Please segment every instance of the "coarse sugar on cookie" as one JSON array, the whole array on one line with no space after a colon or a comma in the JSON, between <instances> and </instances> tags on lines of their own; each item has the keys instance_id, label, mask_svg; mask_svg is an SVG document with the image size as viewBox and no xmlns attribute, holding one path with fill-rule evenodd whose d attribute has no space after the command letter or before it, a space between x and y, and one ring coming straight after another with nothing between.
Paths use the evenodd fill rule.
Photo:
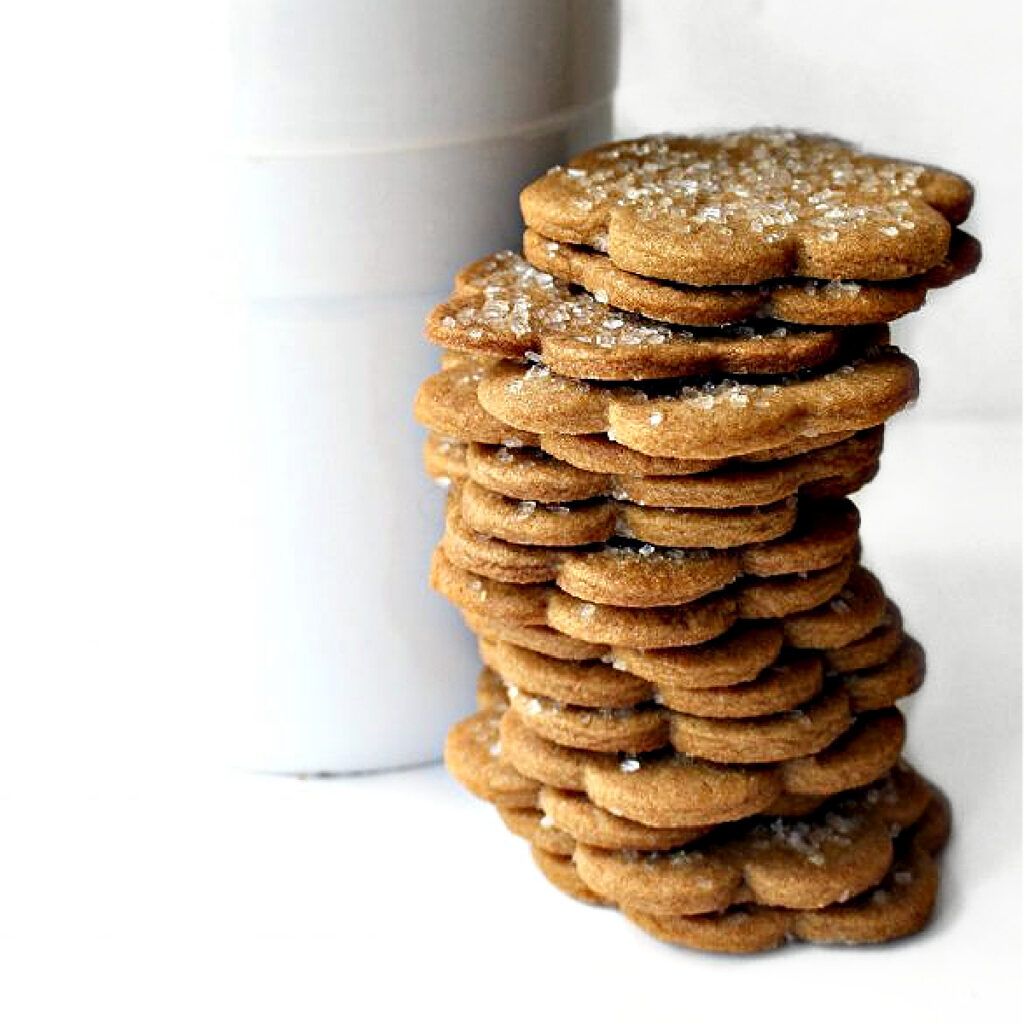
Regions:
<instances>
[{"instance_id":1,"label":"coarse sugar on cookie","mask_svg":"<svg viewBox=\"0 0 1024 1024\"><path fill-rule=\"evenodd\" d=\"M576 467L537 448L510 448L500 445L468 444L430 434L424 448L424 463L432 477L470 480L493 493L513 500L561 504L606 498L641 506L672 508L735 508L771 504L798 493L816 497L839 497L857 490L876 475L882 448L884 427L866 430L839 443L778 460L750 463L736 462L704 473L657 477L620 473L601 473Z\"/></svg>"},{"instance_id":2,"label":"coarse sugar on cookie","mask_svg":"<svg viewBox=\"0 0 1024 1024\"><path fill-rule=\"evenodd\" d=\"M888 323L920 308L930 290L944 287L974 272L981 260L981 247L977 240L962 230L954 230L945 259L926 273L889 281L819 280L807 278L784 278L744 287L691 286L642 276L619 268L604 253L566 242L557 242L527 228L523 240L523 255L535 268L582 288L610 308L633 312L654 320L689 326L727 325L750 319L772 319L790 324L846 326Z\"/></svg>"},{"instance_id":3,"label":"coarse sugar on cookie","mask_svg":"<svg viewBox=\"0 0 1024 1024\"><path fill-rule=\"evenodd\" d=\"M903 716L894 708L860 714L846 731L822 751L775 763L753 764L715 762L663 748L659 751L621 754L586 751L552 742L531 730L518 712L510 708L500 719L499 730L503 759L523 776L545 786L585 793L592 802L613 814L656 828L686 828L734 821L766 812L786 796L823 798L871 784L889 772L900 759L905 733Z\"/></svg>"},{"instance_id":4,"label":"coarse sugar on cookie","mask_svg":"<svg viewBox=\"0 0 1024 1024\"><path fill-rule=\"evenodd\" d=\"M893 346L870 349L848 361L794 377L648 382L628 387L563 377L538 363L526 369L506 360L484 371L477 384L477 400L489 414L512 428L540 435L558 433L585 435L602 434L622 445L648 455L676 458L709 459L737 457L804 438L842 431L855 432L880 425L918 398L918 371L915 362Z\"/></svg>"},{"instance_id":5,"label":"coarse sugar on cookie","mask_svg":"<svg viewBox=\"0 0 1024 1024\"><path fill-rule=\"evenodd\" d=\"M447 557L460 568L508 583L554 582L563 590L583 600L633 607L685 604L732 583L742 575L768 577L810 572L835 566L853 553L858 542L859 513L846 498L804 502L786 533L766 541L733 547L705 547L695 548L660 546L640 540L615 539L609 543L570 546L516 543L482 533L466 524L458 491L449 499L443 545Z\"/></svg>"},{"instance_id":6,"label":"coarse sugar on cookie","mask_svg":"<svg viewBox=\"0 0 1024 1024\"><path fill-rule=\"evenodd\" d=\"M952 226L966 219L974 194L967 180L949 172L886 157L865 154L840 139L776 129L755 129L708 136L655 136L609 143L585 152L526 186L520 197L525 223L549 239L579 244L606 253L615 266L646 276L695 285L744 285L793 276L827 279L889 280L922 274L941 263L949 248Z\"/></svg>"},{"instance_id":7,"label":"coarse sugar on cookie","mask_svg":"<svg viewBox=\"0 0 1024 1024\"><path fill-rule=\"evenodd\" d=\"M878 325L855 328L788 326L777 321L761 321L711 328L671 326L634 313L614 309L584 291L574 290L550 275L538 272L520 255L505 250L470 265L460 273L455 294L432 310L424 324L427 338L452 351L542 362L561 374L583 378L635 380L717 373L787 373L826 362L842 347L848 350L887 342L887 329Z\"/></svg>"}]
</instances>

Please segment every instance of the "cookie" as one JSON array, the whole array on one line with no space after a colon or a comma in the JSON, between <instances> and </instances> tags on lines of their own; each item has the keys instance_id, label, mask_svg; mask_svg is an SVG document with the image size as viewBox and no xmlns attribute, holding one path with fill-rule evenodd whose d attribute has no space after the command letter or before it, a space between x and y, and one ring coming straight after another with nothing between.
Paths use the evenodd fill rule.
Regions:
<instances>
[{"instance_id":1,"label":"cookie","mask_svg":"<svg viewBox=\"0 0 1024 1024\"><path fill-rule=\"evenodd\" d=\"M575 467L536 448L511 449L499 445L463 444L431 435L425 447L425 462L430 475L455 480L468 479L489 491L513 500L543 503L571 503L605 498L655 508L736 508L770 504L798 494L814 497L836 497L851 493L876 475L883 442L883 428L877 427L836 444L786 459L751 464L736 463L700 474L655 477L593 472Z\"/></svg>"},{"instance_id":2,"label":"cookie","mask_svg":"<svg viewBox=\"0 0 1024 1024\"><path fill-rule=\"evenodd\" d=\"M536 447L573 466L594 472L657 476L701 473L732 463L753 463L786 458L833 445L852 436L854 431L827 432L819 435L794 437L784 444L744 453L741 459L723 458L681 459L651 456L616 443L604 435L576 435L555 433L544 436L511 428L484 410L479 401L477 386L493 365L457 362L426 379L417 391L413 410L418 422L448 442L494 444L509 449Z\"/></svg>"},{"instance_id":3,"label":"cookie","mask_svg":"<svg viewBox=\"0 0 1024 1024\"><path fill-rule=\"evenodd\" d=\"M599 473L654 477L698 474L722 467L748 466L785 459L835 445L853 436L855 431L838 431L812 436L799 436L784 444L745 453L739 457L708 459L682 459L649 455L629 448L612 440L605 434L574 435L553 433L538 438L538 443L543 451L574 467Z\"/></svg>"},{"instance_id":4,"label":"cookie","mask_svg":"<svg viewBox=\"0 0 1024 1024\"><path fill-rule=\"evenodd\" d=\"M664 850L680 847L707 833L712 825L666 828L655 827L615 814L593 803L584 793L530 782L503 761L495 725L500 718L500 708L493 707L492 700L504 705L504 689L487 669L481 675L479 692L484 709L451 730L446 749L446 760L458 770L457 779L473 793L497 806L507 826L516 834L553 852L566 852L567 839L608 850ZM867 799L871 802L882 800L891 804L897 799L897 792L921 783L908 767L896 764L891 773L896 778L873 783ZM774 816L805 816L821 805L823 796L796 797L785 794L768 805L765 813ZM516 783L496 789L491 782L496 771Z\"/></svg>"},{"instance_id":5,"label":"cookie","mask_svg":"<svg viewBox=\"0 0 1024 1024\"><path fill-rule=\"evenodd\" d=\"M538 790L537 808L511 808L498 804L496 809L509 830L541 850L564 857L571 857L580 842L600 849L647 853L681 848L702 837L722 830L722 826L707 826L690 828L656 829L609 813L590 802L584 794L543 786ZM801 812L804 816L817 810L826 801L815 799L812 806ZM781 800L769 810L774 815L776 806L783 807Z\"/></svg>"},{"instance_id":6,"label":"cookie","mask_svg":"<svg viewBox=\"0 0 1024 1024\"><path fill-rule=\"evenodd\" d=\"M550 274L539 272L520 255L505 250L473 263L457 276L455 294L432 310L425 321L426 338L452 351L537 361L566 376L606 380L634 380L719 374L785 374L824 363L843 349L851 352L889 340L885 327L835 328L787 326L771 320L727 327L691 329L655 322L637 314L611 308L585 291L574 290Z\"/></svg>"},{"instance_id":7,"label":"cookie","mask_svg":"<svg viewBox=\"0 0 1024 1024\"><path fill-rule=\"evenodd\" d=\"M552 240L580 244L606 253L615 266L640 275L694 285L744 285L793 276L826 279L892 280L921 274L940 264L948 252L952 226L965 220L974 198L969 182L949 172L864 153L839 139L779 130L759 129L708 136L655 136L601 145L552 170L522 190L520 204L526 225Z\"/></svg>"},{"instance_id":8,"label":"cookie","mask_svg":"<svg viewBox=\"0 0 1024 1024\"><path fill-rule=\"evenodd\" d=\"M868 350L863 356L822 373L769 382L741 383L730 379L697 386L672 382L670 387L649 381L641 388L604 385L558 376L539 363L527 368L505 361L484 372L476 389L480 404L498 420L520 431L533 433L604 434L623 445L649 455L687 459L735 458L760 449L781 446L802 436L867 429L881 424L916 399L918 386L917 364L893 347Z\"/></svg>"},{"instance_id":9,"label":"cookie","mask_svg":"<svg viewBox=\"0 0 1024 1024\"><path fill-rule=\"evenodd\" d=\"M585 793L593 804L613 814L656 828L689 828L732 821L766 812L784 796L823 797L871 784L897 764L904 741L903 716L895 709L867 713L825 750L778 764L748 765L717 763L666 751L630 756L590 752L555 744L532 731L512 708L502 716L499 727L501 757L521 775L543 785Z\"/></svg>"},{"instance_id":10,"label":"cookie","mask_svg":"<svg viewBox=\"0 0 1024 1024\"><path fill-rule=\"evenodd\" d=\"M784 657L792 662L799 653L789 641L788 620L741 622L721 635L698 645L654 650L593 645L581 651L551 654L511 642L500 629L478 628L484 662L528 693L591 707L625 707L651 699L670 708L695 713L693 701L727 699L707 692L736 688L757 679L763 672ZM886 624L871 628L879 615L831 610L841 599L828 602L834 623L850 623L845 635L832 628L833 622L824 622L816 635L826 642L849 637L850 643L836 647L809 651L821 660L823 671L831 674L864 672L885 663L898 652L904 641L896 611L886 617ZM618 702L605 699L617 692L624 696ZM624 698L627 693L638 694L633 701Z\"/></svg>"},{"instance_id":11,"label":"cookie","mask_svg":"<svg viewBox=\"0 0 1024 1024\"><path fill-rule=\"evenodd\" d=\"M571 638L592 643L647 648L690 646L718 636L739 619L782 618L817 607L838 594L855 568L852 557L825 569L760 580L748 577L724 591L676 606L634 608L601 604L576 598L558 587L547 584L508 584L460 568L451 563L442 549L435 550L431 565L431 586L464 612L487 615L518 626L547 626Z\"/></svg>"},{"instance_id":12,"label":"cookie","mask_svg":"<svg viewBox=\"0 0 1024 1024\"><path fill-rule=\"evenodd\" d=\"M904 642L901 613L894 604L886 601L883 613L872 630L845 644L840 644L824 652L829 671L841 673L853 673L882 664L895 655ZM851 604L851 588L849 584L829 604L830 608L841 613L835 617L857 632L861 629L860 623L869 621L862 611ZM851 630L833 631L836 621L819 620L816 624L819 630L814 638L827 642L851 636ZM798 646L793 639L793 622L797 621L805 628L809 622L803 617L814 614L813 610L786 622L787 641L793 646Z\"/></svg>"},{"instance_id":13,"label":"cookie","mask_svg":"<svg viewBox=\"0 0 1024 1024\"><path fill-rule=\"evenodd\" d=\"M429 476L441 486L447 487L454 481L466 480L469 476L468 463L469 445L465 442L431 432L424 444L422 453L424 466ZM499 446L496 450L509 450Z\"/></svg>"},{"instance_id":14,"label":"cookie","mask_svg":"<svg viewBox=\"0 0 1024 1024\"><path fill-rule=\"evenodd\" d=\"M893 839L915 829L935 802L931 787L911 769L896 769L873 787L833 799L810 816L794 820L763 818L690 835L678 846L637 849L592 845L559 827L559 820L539 810L499 811L510 831L532 843L534 849L572 863L592 902L618 906L628 915L667 917L719 914L736 904L810 910L846 901L879 884L887 876L897 852ZM540 801L589 832L590 819L567 794L545 788ZM921 841L935 843L935 838L922 828ZM641 840L655 832L638 832Z\"/></svg>"},{"instance_id":15,"label":"cookie","mask_svg":"<svg viewBox=\"0 0 1024 1024\"><path fill-rule=\"evenodd\" d=\"M938 887L938 874L934 861L948 831L949 813L943 798L935 797L920 820L897 838L894 863L880 884L851 899L819 909L796 911L750 905L740 906L722 913L694 916L659 916L626 911L628 919L658 939L696 949L729 953L750 953L777 947L789 940L844 945L882 943L920 932L932 915ZM559 887L572 894L577 887L586 888L581 880ZM561 865L566 876L574 861L565 857ZM556 884L556 872L544 872ZM590 902L601 900L593 893Z\"/></svg>"},{"instance_id":16,"label":"cookie","mask_svg":"<svg viewBox=\"0 0 1024 1024\"><path fill-rule=\"evenodd\" d=\"M496 810L503 823L512 834L527 841L536 849L558 857L571 857L575 849L575 841L568 835L550 826L549 821L534 808L521 808L498 804Z\"/></svg>"},{"instance_id":17,"label":"cookie","mask_svg":"<svg viewBox=\"0 0 1024 1024\"><path fill-rule=\"evenodd\" d=\"M540 787L537 806L532 808L496 805L496 809L503 823L512 834L525 840L537 849L562 857L572 857L580 841L574 835L558 826L554 818L542 810L545 801L560 806L558 797L564 803L571 802L574 795L581 799L567 815L575 818L573 824L587 834L604 835L611 832L616 838L633 837L641 843L651 841L651 837L657 837L655 841L668 842L670 836L677 840L669 846L657 847L662 850L685 845L710 832L711 827L689 829L653 830L634 822L612 816L588 803L586 798L545 787ZM615 848L633 850L633 846L620 846Z\"/></svg>"},{"instance_id":18,"label":"cookie","mask_svg":"<svg viewBox=\"0 0 1024 1024\"><path fill-rule=\"evenodd\" d=\"M485 641L504 642L526 651L568 662L597 661L617 671L627 671L667 690L690 690L732 686L750 681L780 657L783 647L819 650L830 672L854 672L880 664L892 657L904 640L899 609L887 602L877 579L858 565L837 595L819 607L778 620L740 621L718 636L690 646L647 649L594 643L570 637L543 626L515 626L489 616L466 614L467 626ZM673 706L667 693L662 692L662 700Z\"/></svg>"},{"instance_id":19,"label":"cookie","mask_svg":"<svg viewBox=\"0 0 1024 1024\"><path fill-rule=\"evenodd\" d=\"M682 847L708 833L712 826L669 829L657 829L614 815L595 805L582 793L541 786L538 794L537 809L534 813L547 831L555 831L572 844L571 854L577 843L586 843L597 848L616 850L665 850Z\"/></svg>"},{"instance_id":20,"label":"cookie","mask_svg":"<svg viewBox=\"0 0 1024 1024\"><path fill-rule=\"evenodd\" d=\"M815 909L846 901L883 881L896 857L892 834L916 823L932 797L928 786L912 775L904 788L894 783L891 775L887 780L897 798L894 802L870 801L871 790L831 801L807 818L759 820L719 830L680 849L653 852L617 851L577 844L572 859L583 883L605 900L629 913L662 917L718 913L736 904L772 906L793 909Z\"/></svg>"},{"instance_id":21,"label":"cookie","mask_svg":"<svg viewBox=\"0 0 1024 1024\"><path fill-rule=\"evenodd\" d=\"M504 688L494 684L486 670L481 675L481 691L485 708L451 730L446 746L446 760L458 780L472 793L498 806L504 820L514 832L532 842L543 828L542 846L549 850L566 847L566 838L609 850L663 850L681 846L706 833L716 822L708 821L695 825L659 827L633 820L619 812L614 813L593 802L585 793L530 780L514 771L503 755L496 727L502 712L489 704ZM542 773L565 774L567 758L573 771L573 752L520 733L512 752ZM815 811L828 796L842 791L840 784L858 776L833 769L833 780L839 787L825 793L799 795L784 792L762 809L765 814L788 817L803 816ZM893 782L876 781L884 772L875 772L870 800L894 801ZM904 766L890 761L891 772L898 776L912 772ZM861 728L859 745L879 740ZM496 773L507 783L497 788L492 784ZM896 780L902 790L911 785L911 779ZM865 765L862 758L857 767L863 780ZM514 722L509 727L514 738L517 734ZM882 753L890 758L883 745Z\"/></svg>"},{"instance_id":22,"label":"cookie","mask_svg":"<svg viewBox=\"0 0 1024 1024\"><path fill-rule=\"evenodd\" d=\"M670 745L681 752L722 763L766 763L818 751L840 735L850 722L848 699L829 710L822 699L807 704L806 716L797 722L769 712L775 707L789 708L812 699L821 688L820 671L812 659L775 668L756 684L746 684L738 696L729 690L691 693L692 702L702 721L709 710L718 713L714 719L693 723L690 716L656 707L607 707L575 706L543 696L537 697L510 684L511 705L527 725L542 737L565 746L598 752L650 752ZM761 704L750 698L751 714L765 713L757 719L730 718L728 712L741 715L753 689ZM710 736L688 735L689 725L708 724ZM729 737L730 727L744 727L741 737Z\"/></svg>"},{"instance_id":23,"label":"cookie","mask_svg":"<svg viewBox=\"0 0 1024 1024\"><path fill-rule=\"evenodd\" d=\"M540 439L534 434L513 429L484 410L477 398L477 387L485 372L482 367L467 365L450 366L427 378L418 389L414 402L414 414L418 422L433 432L450 440L473 441L509 446L536 445Z\"/></svg>"},{"instance_id":24,"label":"cookie","mask_svg":"<svg viewBox=\"0 0 1024 1024\"><path fill-rule=\"evenodd\" d=\"M478 676L476 690L476 702L478 711L505 711L509 706L507 687L499 676L491 669L485 665L481 670Z\"/></svg>"},{"instance_id":25,"label":"cookie","mask_svg":"<svg viewBox=\"0 0 1024 1024\"><path fill-rule=\"evenodd\" d=\"M523 240L523 255L536 269L585 289L602 303L653 319L681 325L710 326L730 324L753 318L772 319L791 324L844 326L887 323L922 307L929 289L945 286L973 272L981 261L981 247L977 240L963 231L954 230L945 259L927 273L890 281L831 281L785 278L745 287L694 287L637 275L619 268L602 252L565 242L559 243L527 228Z\"/></svg>"},{"instance_id":26,"label":"cookie","mask_svg":"<svg viewBox=\"0 0 1024 1024\"><path fill-rule=\"evenodd\" d=\"M484 649L485 660L507 684L511 706L530 730L560 745L598 752L650 752L670 745L679 752L721 763L770 763L821 751L847 729L855 713L886 708L917 690L924 678L924 659L920 647L908 637L890 659L861 673L833 674L825 680L823 660L808 654L784 657L748 683L705 690L678 690L671 695L675 707L665 707L664 688L653 688L659 700L650 704L651 685L625 673L616 689L614 673L579 668L576 663L536 662L544 657ZM551 672L551 664L570 668Z\"/></svg>"},{"instance_id":27,"label":"cookie","mask_svg":"<svg viewBox=\"0 0 1024 1024\"><path fill-rule=\"evenodd\" d=\"M498 729L503 710L479 712L459 722L449 730L444 747L444 763L450 774L462 785L477 797L491 803L513 807L536 807L538 786L535 781L525 778L499 757L501 751Z\"/></svg>"},{"instance_id":28,"label":"cookie","mask_svg":"<svg viewBox=\"0 0 1024 1024\"><path fill-rule=\"evenodd\" d=\"M574 547L625 538L664 547L725 549L773 540L790 532L796 524L799 506L794 495L770 504L736 508L716 509L639 506L627 501L605 499L565 504L509 499L468 480L458 486L455 495L463 522L470 529L486 536L524 545L552 547Z\"/></svg>"},{"instance_id":29,"label":"cookie","mask_svg":"<svg viewBox=\"0 0 1024 1024\"><path fill-rule=\"evenodd\" d=\"M578 901L599 906L605 905L605 901L587 887L580 878L570 857L560 856L549 853L535 845L530 848L535 864L552 885Z\"/></svg>"},{"instance_id":30,"label":"cookie","mask_svg":"<svg viewBox=\"0 0 1024 1024\"><path fill-rule=\"evenodd\" d=\"M788 533L769 541L730 549L658 547L646 542L616 538L613 543L569 548L516 544L472 530L462 520L462 505L457 496L448 505L443 545L446 556L458 567L505 582L523 583L551 581L564 591L583 600L626 607L647 607L687 603L724 587L744 576L772 576L812 572L836 565L857 551L859 516L854 505L845 499L805 503Z\"/></svg>"},{"instance_id":31,"label":"cookie","mask_svg":"<svg viewBox=\"0 0 1024 1024\"><path fill-rule=\"evenodd\" d=\"M923 681L926 669L926 659L923 649L916 641L906 638L898 645L890 656L880 663L866 665L836 673L848 695L853 709L858 712L878 709L890 706L896 701L915 693ZM883 641L862 642L857 653L862 658L868 650L873 657L877 651L886 647L893 642L892 635L894 631L890 629ZM840 662L848 660L841 655Z\"/></svg>"},{"instance_id":32,"label":"cookie","mask_svg":"<svg viewBox=\"0 0 1024 1024\"><path fill-rule=\"evenodd\" d=\"M537 807L532 813L538 825L542 822L546 831L560 833L563 848L567 840L604 850L647 852L677 849L713 832L714 826L688 829L656 829L612 814L595 805L582 793L541 786L538 793ZM899 801L905 801L910 791L929 795L929 787L909 766L900 762L885 776L865 789L852 791L847 796L862 796L872 804L884 799L890 806ZM767 817L804 817L817 811L826 801L811 797L797 815L787 814L786 800L777 801L766 812Z\"/></svg>"},{"instance_id":33,"label":"cookie","mask_svg":"<svg viewBox=\"0 0 1024 1024\"><path fill-rule=\"evenodd\" d=\"M756 626L733 631L721 640L681 651L688 656L684 668L663 673L664 682L653 681L625 670L630 658L612 661L563 661L503 642L480 640L482 661L508 685L511 702L532 726L559 743L592 749L625 750L655 749L669 741L667 713L674 712L708 718L744 719L793 710L820 694L826 682L847 690L854 712L885 707L917 690L926 672L922 649L914 640L902 636L892 652L868 647L876 657L862 659L857 671L837 672L832 659L844 660L844 650L820 652L773 651L773 632ZM627 738L634 711L638 722L664 720L660 743L642 747L626 740L621 746L592 746L587 738L591 730L599 735L616 731ZM575 737L561 738L543 731L560 728L578 733ZM645 652L634 652L641 668L645 668ZM601 712L617 712L610 722L602 722ZM652 702L658 707L639 708Z\"/></svg>"}]
</instances>

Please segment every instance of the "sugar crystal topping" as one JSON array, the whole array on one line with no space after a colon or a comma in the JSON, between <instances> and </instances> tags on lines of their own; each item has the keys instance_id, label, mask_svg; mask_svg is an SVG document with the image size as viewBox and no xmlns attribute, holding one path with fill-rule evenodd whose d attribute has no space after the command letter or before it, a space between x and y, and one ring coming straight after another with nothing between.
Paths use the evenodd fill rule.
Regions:
<instances>
[{"instance_id":1,"label":"sugar crystal topping","mask_svg":"<svg viewBox=\"0 0 1024 1024\"><path fill-rule=\"evenodd\" d=\"M621 851L618 856L626 863L642 865L645 870L650 871L661 868L677 869L703 863L705 859L703 852L680 848L668 851L652 851L646 852L634 850ZM707 890L713 887L713 881L706 877L695 879L695 884L702 889Z\"/></svg>"},{"instance_id":2,"label":"sugar crystal topping","mask_svg":"<svg viewBox=\"0 0 1024 1024\"><path fill-rule=\"evenodd\" d=\"M900 799L900 791L892 775L888 775L881 781L872 786L865 792L863 798L868 806L875 806L880 803L889 806L896 805Z\"/></svg>"},{"instance_id":3,"label":"sugar crystal topping","mask_svg":"<svg viewBox=\"0 0 1024 1024\"><path fill-rule=\"evenodd\" d=\"M861 824L860 819L832 812L826 815L823 822L778 818L767 824L758 825L754 831L754 845L758 848L776 848L790 850L804 857L814 866L822 866L825 862L824 846L829 845L835 847L846 847L852 844L852 836Z\"/></svg>"},{"instance_id":4,"label":"sugar crystal topping","mask_svg":"<svg viewBox=\"0 0 1024 1024\"><path fill-rule=\"evenodd\" d=\"M610 543L604 545L599 549L602 554L621 562L640 562L650 564L668 563L673 564L683 564L707 561L713 556L709 549L697 548L657 548L648 542L636 546L625 543Z\"/></svg>"},{"instance_id":5,"label":"sugar crystal topping","mask_svg":"<svg viewBox=\"0 0 1024 1024\"><path fill-rule=\"evenodd\" d=\"M605 349L626 348L638 349L669 344L686 344L695 341L695 331L654 321L642 316L608 307L608 294L598 289L593 296L535 269L521 255L505 250L480 261L464 281L468 291L455 296L444 308L451 310L440 318L441 327L481 339L485 334L512 335L517 339L560 338ZM767 338L784 338L794 329L772 324L760 330L747 325L714 328L709 335L744 341ZM541 355L531 347L523 355L542 376L550 371L540 365Z\"/></svg>"},{"instance_id":6,"label":"sugar crystal topping","mask_svg":"<svg viewBox=\"0 0 1024 1024\"><path fill-rule=\"evenodd\" d=\"M757 384L745 383L730 379L714 382L707 382L701 385L683 385L676 390L675 397L684 401L692 408L708 411L721 407L727 409L745 409L751 406L762 409L770 406L775 396L781 394L781 387L777 384Z\"/></svg>"},{"instance_id":7,"label":"sugar crystal topping","mask_svg":"<svg viewBox=\"0 0 1024 1024\"><path fill-rule=\"evenodd\" d=\"M911 198L921 196L920 179L925 169L919 165L866 155L838 139L778 130L755 131L693 137L656 136L624 142L591 154L585 166L555 168L548 174L561 178L573 208L587 213L599 206L616 205L630 208L643 221L674 219L677 231L730 238L737 230L770 246L784 240L793 226L826 244L837 242L844 233L867 228L887 238L915 228Z\"/></svg>"}]
</instances>

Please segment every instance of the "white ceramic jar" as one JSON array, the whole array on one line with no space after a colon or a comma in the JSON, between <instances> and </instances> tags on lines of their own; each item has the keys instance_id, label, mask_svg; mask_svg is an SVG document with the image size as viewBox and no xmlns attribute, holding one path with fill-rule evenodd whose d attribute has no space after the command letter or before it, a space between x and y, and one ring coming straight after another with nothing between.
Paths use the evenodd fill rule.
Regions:
<instances>
[{"instance_id":1,"label":"white ceramic jar","mask_svg":"<svg viewBox=\"0 0 1024 1024\"><path fill-rule=\"evenodd\" d=\"M238 676L231 679L231 761L255 769L290 772L345 772L399 766L437 758L447 726L471 707L478 660L457 615L427 587L429 555L442 530L443 497L426 478L419 458L423 435L410 416L415 387L436 367L437 355L421 337L422 317L447 290L458 266L491 250L519 244L518 189L545 167L608 136L617 66L618 10L611 0L238 0L233 7L234 133L231 154L240 288L237 300L244 341L245 472L239 473L240 502L248 508L249 550L256 562L236 596L251 647L238 653Z\"/></svg>"}]
</instances>

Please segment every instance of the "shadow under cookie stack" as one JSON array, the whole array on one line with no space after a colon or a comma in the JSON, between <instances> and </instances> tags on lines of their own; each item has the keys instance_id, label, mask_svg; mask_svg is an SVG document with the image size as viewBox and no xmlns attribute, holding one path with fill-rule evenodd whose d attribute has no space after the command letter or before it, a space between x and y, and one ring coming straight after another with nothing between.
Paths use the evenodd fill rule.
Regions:
<instances>
[{"instance_id":1,"label":"shadow under cookie stack","mask_svg":"<svg viewBox=\"0 0 1024 1024\"><path fill-rule=\"evenodd\" d=\"M774 130L711 137L655 137L609 144L555 168L523 190L524 251L483 258L458 274L454 294L429 314L426 335L445 350L441 371L421 385L415 414L428 429L426 469L450 489L444 532L431 568L433 586L459 608L480 645L479 712L452 728L444 753L449 770L471 792L494 804L508 829L530 842L536 864L551 882L579 900L616 906L641 928L666 941L711 951L750 952L794 940L850 943L879 942L918 931L931 914L937 887L936 857L950 822L944 797L902 759L906 722L895 704L922 684L925 658L878 581L860 562L858 510L848 498L878 471L885 422L915 399L919 380L914 362L889 343L889 322L922 306L927 291L972 271L980 256L977 242L955 227L970 211L972 188L955 174L861 153L837 140Z\"/></svg>"}]
</instances>

